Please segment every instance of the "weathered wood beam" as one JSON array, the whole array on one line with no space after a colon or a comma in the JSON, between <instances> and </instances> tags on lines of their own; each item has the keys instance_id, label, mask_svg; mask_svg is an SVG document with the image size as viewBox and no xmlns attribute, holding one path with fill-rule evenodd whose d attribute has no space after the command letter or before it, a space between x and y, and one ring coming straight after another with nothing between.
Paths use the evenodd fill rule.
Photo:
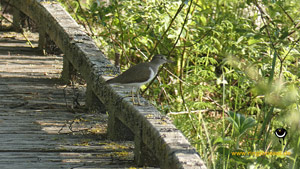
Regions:
<instances>
[{"instance_id":1,"label":"weathered wood beam","mask_svg":"<svg viewBox=\"0 0 300 169\"><path fill-rule=\"evenodd\" d=\"M142 165L152 160L152 164L158 161L161 168L166 169L192 168L205 169L205 165L195 150L183 135L172 123L167 117L162 115L152 106L135 106L131 103L129 98L124 97L123 90L119 88L106 85L103 76L119 72L110 62L98 48L91 38L85 34L82 29L66 11L58 4L52 1L32 0L14 0L8 2L27 15L42 27L49 36L64 53L67 61L84 77L87 82L89 93L93 93L94 96L86 95L89 97L97 98L104 104L106 109L109 113L109 126L108 133L112 139L123 139L134 138L135 146L135 157L138 164Z\"/></svg>"}]
</instances>

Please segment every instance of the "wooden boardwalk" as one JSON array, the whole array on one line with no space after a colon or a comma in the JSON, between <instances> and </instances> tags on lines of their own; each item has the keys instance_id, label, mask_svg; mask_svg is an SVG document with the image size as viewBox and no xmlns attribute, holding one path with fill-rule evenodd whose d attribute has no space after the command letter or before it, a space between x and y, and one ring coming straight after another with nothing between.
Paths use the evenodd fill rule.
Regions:
<instances>
[{"instance_id":1,"label":"wooden boardwalk","mask_svg":"<svg viewBox=\"0 0 300 169\"><path fill-rule=\"evenodd\" d=\"M107 119L106 115L88 111L81 108L70 109L76 93L79 93L79 104L84 105L84 92L85 88L83 85L74 87L70 86L65 86L59 78L62 70L62 57L56 56L43 56L39 54L36 48L32 49L20 35L15 36L16 33L0 32L0 169L27 169L86 168L135 168L133 161L133 144L130 142L111 142L106 139L106 133ZM36 38L32 37L35 42L36 46Z\"/></svg>"}]
</instances>

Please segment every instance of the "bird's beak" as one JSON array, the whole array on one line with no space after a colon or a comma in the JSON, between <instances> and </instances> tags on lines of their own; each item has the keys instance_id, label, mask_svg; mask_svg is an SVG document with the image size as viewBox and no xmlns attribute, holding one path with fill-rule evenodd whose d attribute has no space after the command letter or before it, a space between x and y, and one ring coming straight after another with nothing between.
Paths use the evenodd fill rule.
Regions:
<instances>
[{"instance_id":1,"label":"bird's beak","mask_svg":"<svg viewBox=\"0 0 300 169\"><path fill-rule=\"evenodd\" d=\"M174 61L170 60L166 60L166 63L174 63Z\"/></svg>"}]
</instances>

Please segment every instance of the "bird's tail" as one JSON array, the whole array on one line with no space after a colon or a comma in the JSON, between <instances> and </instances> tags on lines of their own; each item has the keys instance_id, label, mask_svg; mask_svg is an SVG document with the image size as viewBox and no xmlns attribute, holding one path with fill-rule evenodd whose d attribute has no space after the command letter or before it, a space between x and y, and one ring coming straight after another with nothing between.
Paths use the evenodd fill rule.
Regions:
<instances>
[{"instance_id":1,"label":"bird's tail","mask_svg":"<svg viewBox=\"0 0 300 169\"><path fill-rule=\"evenodd\" d=\"M105 82L106 84L110 84L114 83L115 78L111 78L113 79L110 79Z\"/></svg>"},{"instance_id":2,"label":"bird's tail","mask_svg":"<svg viewBox=\"0 0 300 169\"><path fill-rule=\"evenodd\" d=\"M107 84L108 84L112 83L112 79L110 79L105 82Z\"/></svg>"}]
</instances>

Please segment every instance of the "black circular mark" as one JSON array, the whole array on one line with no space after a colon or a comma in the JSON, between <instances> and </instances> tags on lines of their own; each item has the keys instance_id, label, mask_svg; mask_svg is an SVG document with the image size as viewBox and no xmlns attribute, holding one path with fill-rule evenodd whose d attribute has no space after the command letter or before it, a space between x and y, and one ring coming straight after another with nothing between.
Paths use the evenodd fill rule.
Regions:
<instances>
[{"instance_id":1,"label":"black circular mark","mask_svg":"<svg viewBox=\"0 0 300 169\"><path fill-rule=\"evenodd\" d=\"M279 142L281 143L280 139L282 139L283 140L283 144L284 144L284 138L285 138L287 134L287 130L283 128L280 128L276 129L274 133L275 133L275 135L279 138Z\"/></svg>"},{"instance_id":2,"label":"black circular mark","mask_svg":"<svg viewBox=\"0 0 300 169\"><path fill-rule=\"evenodd\" d=\"M283 128L279 128L275 130L275 135L279 138L283 138L287 135L287 131Z\"/></svg>"}]
</instances>

